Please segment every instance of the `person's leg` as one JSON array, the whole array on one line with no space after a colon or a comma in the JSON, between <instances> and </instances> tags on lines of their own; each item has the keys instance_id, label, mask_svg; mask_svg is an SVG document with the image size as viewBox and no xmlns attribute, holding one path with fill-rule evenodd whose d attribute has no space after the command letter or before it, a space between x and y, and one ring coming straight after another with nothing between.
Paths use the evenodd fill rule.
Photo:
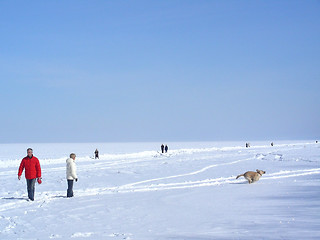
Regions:
<instances>
[{"instance_id":1,"label":"person's leg","mask_svg":"<svg viewBox=\"0 0 320 240\"><path fill-rule=\"evenodd\" d=\"M73 180L67 180L68 182L67 198L68 197L73 197Z\"/></svg>"},{"instance_id":2,"label":"person's leg","mask_svg":"<svg viewBox=\"0 0 320 240\"><path fill-rule=\"evenodd\" d=\"M31 201L34 201L35 185L35 183L36 179L27 179L27 183L28 197Z\"/></svg>"},{"instance_id":3,"label":"person's leg","mask_svg":"<svg viewBox=\"0 0 320 240\"><path fill-rule=\"evenodd\" d=\"M26 178L27 186L28 197L30 200L31 192L31 180L27 179Z\"/></svg>"},{"instance_id":4,"label":"person's leg","mask_svg":"<svg viewBox=\"0 0 320 240\"><path fill-rule=\"evenodd\" d=\"M75 196L74 195L73 192L73 186L74 180L70 180L70 189L71 197Z\"/></svg>"}]
</instances>

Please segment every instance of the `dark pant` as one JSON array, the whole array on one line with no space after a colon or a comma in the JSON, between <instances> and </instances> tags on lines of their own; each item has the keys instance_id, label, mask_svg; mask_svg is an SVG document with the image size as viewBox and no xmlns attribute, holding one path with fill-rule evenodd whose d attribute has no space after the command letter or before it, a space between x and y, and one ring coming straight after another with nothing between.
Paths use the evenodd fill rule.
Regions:
<instances>
[{"instance_id":1,"label":"dark pant","mask_svg":"<svg viewBox=\"0 0 320 240\"><path fill-rule=\"evenodd\" d=\"M28 198L32 201L34 201L34 197L35 187L36 178L32 179L26 179L27 183Z\"/></svg>"},{"instance_id":2,"label":"dark pant","mask_svg":"<svg viewBox=\"0 0 320 240\"><path fill-rule=\"evenodd\" d=\"M73 197L73 186L74 180L67 180L68 184L67 195L67 197Z\"/></svg>"}]
</instances>

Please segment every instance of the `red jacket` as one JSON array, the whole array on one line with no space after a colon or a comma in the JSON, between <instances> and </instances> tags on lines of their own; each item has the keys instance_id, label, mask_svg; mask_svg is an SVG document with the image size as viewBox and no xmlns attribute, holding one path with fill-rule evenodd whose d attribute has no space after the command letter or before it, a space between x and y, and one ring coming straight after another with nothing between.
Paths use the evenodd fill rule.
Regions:
<instances>
[{"instance_id":1,"label":"red jacket","mask_svg":"<svg viewBox=\"0 0 320 240\"><path fill-rule=\"evenodd\" d=\"M39 178L41 177L41 169L39 161L36 157L32 156L32 158L29 158L27 155L26 157L22 159L19 169L18 176L21 176L24 169L25 169L25 175L26 179L30 179Z\"/></svg>"}]
</instances>

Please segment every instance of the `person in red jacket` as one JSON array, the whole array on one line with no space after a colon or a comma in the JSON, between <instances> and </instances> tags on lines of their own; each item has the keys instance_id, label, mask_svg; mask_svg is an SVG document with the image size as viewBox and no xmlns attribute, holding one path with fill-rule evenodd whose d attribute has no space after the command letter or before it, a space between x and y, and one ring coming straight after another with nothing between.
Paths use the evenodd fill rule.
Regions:
<instances>
[{"instance_id":1,"label":"person in red jacket","mask_svg":"<svg viewBox=\"0 0 320 240\"><path fill-rule=\"evenodd\" d=\"M23 170L25 169L25 175L27 183L28 198L32 201L34 201L35 183L35 182L37 178L39 185L41 182L41 169L39 159L33 156L33 151L31 148L27 148L27 155L26 157L22 159L19 169L18 174L18 178L20 181Z\"/></svg>"}]
</instances>

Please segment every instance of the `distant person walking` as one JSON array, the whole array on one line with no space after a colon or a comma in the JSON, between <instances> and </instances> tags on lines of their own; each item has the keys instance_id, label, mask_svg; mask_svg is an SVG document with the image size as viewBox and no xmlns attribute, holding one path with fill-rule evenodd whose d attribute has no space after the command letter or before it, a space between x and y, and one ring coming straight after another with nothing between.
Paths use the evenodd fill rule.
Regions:
<instances>
[{"instance_id":1,"label":"distant person walking","mask_svg":"<svg viewBox=\"0 0 320 240\"><path fill-rule=\"evenodd\" d=\"M168 150L168 146L166 144L165 149L166 154Z\"/></svg>"},{"instance_id":2,"label":"distant person walking","mask_svg":"<svg viewBox=\"0 0 320 240\"><path fill-rule=\"evenodd\" d=\"M27 150L27 156L22 159L18 172L18 178L20 181L23 170L25 169L25 176L27 184L28 198L29 200L34 201L35 185L36 180L37 178L39 184L41 184L41 169L39 159L33 156L33 150L29 147Z\"/></svg>"},{"instance_id":3,"label":"distant person walking","mask_svg":"<svg viewBox=\"0 0 320 240\"><path fill-rule=\"evenodd\" d=\"M75 161L76 155L73 153L71 153L69 158L66 161L66 175L68 186L67 193L67 197L73 197L73 187L74 179L77 183L78 179L76 171L76 166Z\"/></svg>"},{"instance_id":4,"label":"distant person walking","mask_svg":"<svg viewBox=\"0 0 320 240\"><path fill-rule=\"evenodd\" d=\"M95 151L95 159L99 159L99 152L97 148Z\"/></svg>"},{"instance_id":5,"label":"distant person walking","mask_svg":"<svg viewBox=\"0 0 320 240\"><path fill-rule=\"evenodd\" d=\"M162 143L161 148L161 152L164 153L164 145Z\"/></svg>"}]
</instances>

